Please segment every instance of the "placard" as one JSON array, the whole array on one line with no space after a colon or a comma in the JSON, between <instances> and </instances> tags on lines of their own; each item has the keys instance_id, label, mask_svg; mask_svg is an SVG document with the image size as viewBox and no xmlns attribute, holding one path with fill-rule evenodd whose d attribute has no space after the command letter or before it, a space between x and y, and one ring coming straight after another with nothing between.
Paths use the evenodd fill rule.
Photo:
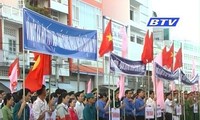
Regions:
<instances>
[{"instance_id":1,"label":"placard","mask_svg":"<svg viewBox=\"0 0 200 120\"><path fill-rule=\"evenodd\" d=\"M193 107L193 111L194 113L198 113L198 104L194 104Z\"/></svg>"},{"instance_id":2,"label":"placard","mask_svg":"<svg viewBox=\"0 0 200 120\"><path fill-rule=\"evenodd\" d=\"M148 119L153 119L154 117L154 108L150 106L146 106L145 109L145 118Z\"/></svg>"},{"instance_id":3,"label":"placard","mask_svg":"<svg viewBox=\"0 0 200 120\"><path fill-rule=\"evenodd\" d=\"M176 115L182 115L182 109L181 105L177 105L176 108Z\"/></svg>"},{"instance_id":4,"label":"placard","mask_svg":"<svg viewBox=\"0 0 200 120\"><path fill-rule=\"evenodd\" d=\"M112 120L120 120L120 109L118 108L113 108L111 109L112 115Z\"/></svg>"},{"instance_id":5,"label":"placard","mask_svg":"<svg viewBox=\"0 0 200 120\"><path fill-rule=\"evenodd\" d=\"M157 113L156 114L157 118L160 117L162 117L162 113L160 105L158 105L157 108Z\"/></svg>"}]
</instances>

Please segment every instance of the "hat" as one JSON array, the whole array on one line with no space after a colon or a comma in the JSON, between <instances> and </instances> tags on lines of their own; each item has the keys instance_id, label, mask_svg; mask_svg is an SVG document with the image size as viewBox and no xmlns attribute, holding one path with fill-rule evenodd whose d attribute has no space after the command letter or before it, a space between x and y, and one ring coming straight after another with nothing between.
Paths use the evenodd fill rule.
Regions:
<instances>
[{"instance_id":1,"label":"hat","mask_svg":"<svg viewBox=\"0 0 200 120\"><path fill-rule=\"evenodd\" d=\"M94 98L94 95L91 93L89 93L85 95L85 98L89 99L90 98Z\"/></svg>"},{"instance_id":2,"label":"hat","mask_svg":"<svg viewBox=\"0 0 200 120\"><path fill-rule=\"evenodd\" d=\"M114 91L115 93L115 94L119 92L119 87Z\"/></svg>"},{"instance_id":3,"label":"hat","mask_svg":"<svg viewBox=\"0 0 200 120\"><path fill-rule=\"evenodd\" d=\"M93 93L97 92L97 88L95 88L90 92Z\"/></svg>"},{"instance_id":4,"label":"hat","mask_svg":"<svg viewBox=\"0 0 200 120\"><path fill-rule=\"evenodd\" d=\"M74 94L74 91L71 91L68 93L70 97L72 95Z\"/></svg>"}]
</instances>

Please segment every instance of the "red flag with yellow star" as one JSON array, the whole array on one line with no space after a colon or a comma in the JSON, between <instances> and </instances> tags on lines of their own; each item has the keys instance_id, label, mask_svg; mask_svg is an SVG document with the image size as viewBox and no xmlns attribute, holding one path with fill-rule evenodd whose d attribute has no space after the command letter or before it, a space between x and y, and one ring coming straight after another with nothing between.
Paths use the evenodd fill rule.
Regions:
<instances>
[{"instance_id":1,"label":"red flag with yellow star","mask_svg":"<svg viewBox=\"0 0 200 120\"><path fill-rule=\"evenodd\" d=\"M37 58L37 59L33 67L29 72L25 80L25 88L27 88L33 92L37 91L38 90L42 87L43 83L43 75L44 71L43 66L44 68L44 61L45 63L43 56L41 55L40 54Z\"/></svg>"},{"instance_id":2,"label":"red flag with yellow star","mask_svg":"<svg viewBox=\"0 0 200 120\"><path fill-rule=\"evenodd\" d=\"M141 57L142 62L145 64L150 63L153 59L153 34L151 31L151 35L149 38L149 30L147 30L145 37L144 46L143 47L143 51Z\"/></svg>"},{"instance_id":3,"label":"red flag with yellow star","mask_svg":"<svg viewBox=\"0 0 200 120\"><path fill-rule=\"evenodd\" d=\"M111 52L109 51L113 51L113 41L111 27L111 21L110 19L109 23L108 23L103 35L103 38L99 51L100 58L101 57L106 53Z\"/></svg>"},{"instance_id":4,"label":"red flag with yellow star","mask_svg":"<svg viewBox=\"0 0 200 120\"><path fill-rule=\"evenodd\" d=\"M173 63L174 51L174 45L173 43L169 51L166 50L166 46L163 50L162 53L162 65L168 67L166 68L171 68L172 71L173 67Z\"/></svg>"},{"instance_id":5,"label":"red flag with yellow star","mask_svg":"<svg viewBox=\"0 0 200 120\"><path fill-rule=\"evenodd\" d=\"M173 71L174 69L174 71L178 68L182 67L183 66L182 59L182 46L178 51L175 57L176 59L174 67Z\"/></svg>"}]
</instances>

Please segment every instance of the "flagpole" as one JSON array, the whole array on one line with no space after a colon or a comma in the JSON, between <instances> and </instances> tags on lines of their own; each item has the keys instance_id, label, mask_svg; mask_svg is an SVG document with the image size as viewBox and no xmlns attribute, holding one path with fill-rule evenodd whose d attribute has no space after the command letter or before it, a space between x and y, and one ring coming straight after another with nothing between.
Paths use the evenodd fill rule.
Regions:
<instances>
[{"instance_id":1,"label":"flagpole","mask_svg":"<svg viewBox=\"0 0 200 120\"><path fill-rule=\"evenodd\" d=\"M154 78L155 80L154 79L155 86L155 90L156 100L158 96L157 95L157 78L155 72L155 61L153 59L153 64L154 68L153 66L154 70L153 68L154 72ZM155 114L154 117L155 115L155 120L157 120L157 100L154 102L156 103L155 110Z\"/></svg>"},{"instance_id":2,"label":"flagpole","mask_svg":"<svg viewBox=\"0 0 200 120\"><path fill-rule=\"evenodd\" d=\"M24 35L22 37L23 39L23 101L25 101L25 55L24 42ZM21 1L23 2L23 10L25 7L25 0ZM23 117L24 115L24 120L25 120L25 114L26 114L24 109L23 115L24 113ZM24 33L25 29L23 29L22 33L24 34L25 32ZM24 17L23 16L23 18L24 18Z\"/></svg>"},{"instance_id":3,"label":"flagpole","mask_svg":"<svg viewBox=\"0 0 200 120\"><path fill-rule=\"evenodd\" d=\"M97 83L96 81L97 91L97 95L96 98L97 96L97 100L98 102L99 90L99 84L98 86L99 82L99 69L98 60L98 56L97 58L97 75L96 73L97 77L96 75ZM99 105L97 103L97 120L99 120L99 112L98 107Z\"/></svg>"}]
</instances>

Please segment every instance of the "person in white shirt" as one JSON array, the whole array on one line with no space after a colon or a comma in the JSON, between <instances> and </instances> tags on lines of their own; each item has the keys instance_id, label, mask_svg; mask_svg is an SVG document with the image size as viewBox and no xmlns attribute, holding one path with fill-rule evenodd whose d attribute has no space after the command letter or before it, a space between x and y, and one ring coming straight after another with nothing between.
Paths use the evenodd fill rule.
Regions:
<instances>
[{"instance_id":1,"label":"person in white shirt","mask_svg":"<svg viewBox=\"0 0 200 120\"><path fill-rule=\"evenodd\" d=\"M149 92L149 97L146 102L146 105L152 107L155 111L156 107L156 103L155 100L154 93L151 89ZM149 120L153 120L155 119L151 119Z\"/></svg>"},{"instance_id":2,"label":"person in white shirt","mask_svg":"<svg viewBox=\"0 0 200 120\"><path fill-rule=\"evenodd\" d=\"M83 92L85 91L79 91L81 92L77 92L76 95L77 101L75 107L76 112L78 116L78 118L79 120L83 120L83 115L84 103L83 105L84 97L84 93Z\"/></svg>"},{"instance_id":3,"label":"person in white shirt","mask_svg":"<svg viewBox=\"0 0 200 120\"><path fill-rule=\"evenodd\" d=\"M60 120L70 120L70 117L68 112L68 108L66 108L67 103L68 104L70 97L68 93L67 92L64 92L59 96L58 100L58 104L56 110L57 108L57 112L56 115L57 113L57 118Z\"/></svg>"},{"instance_id":4,"label":"person in white shirt","mask_svg":"<svg viewBox=\"0 0 200 120\"><path fill-rule=\"evenodd\" d=\"M172 120L173 110L173 105L174 107L172 100L172 94L171 93L167 93L166 95L167 99L165 101L165 116L166 120Z\"/></svg>"},{"instance_id":5,"label":"person in white shirt","mask_svg":"<svg viewBox=\"0 0 200 120\"><path fill-rule=\"evenodd\" d=\"M32 108L32 109L34 120L44 120L45 116L45 113L48 112L49 112L47 103L45 99L46 97L46 90L44 84L41 89L37 91L37 94L38 96L35 102L33 103Z\"/></svg>"},{"instance_id":6,"label":"person in white shirt","mask_svg":"<svg viewBox=\"0 0 200 120\"><path fill-rule=\"evenodd\" d=\"M56 112L57 112L55 108L55 97L57 97L55 93L53 93L49 94L46 98L46 100L48 104L48 110L49 110L53 113L51 114L50 115L47 111L45 115L45 120L56 120Z\"/></svg>"}]
</instances>

